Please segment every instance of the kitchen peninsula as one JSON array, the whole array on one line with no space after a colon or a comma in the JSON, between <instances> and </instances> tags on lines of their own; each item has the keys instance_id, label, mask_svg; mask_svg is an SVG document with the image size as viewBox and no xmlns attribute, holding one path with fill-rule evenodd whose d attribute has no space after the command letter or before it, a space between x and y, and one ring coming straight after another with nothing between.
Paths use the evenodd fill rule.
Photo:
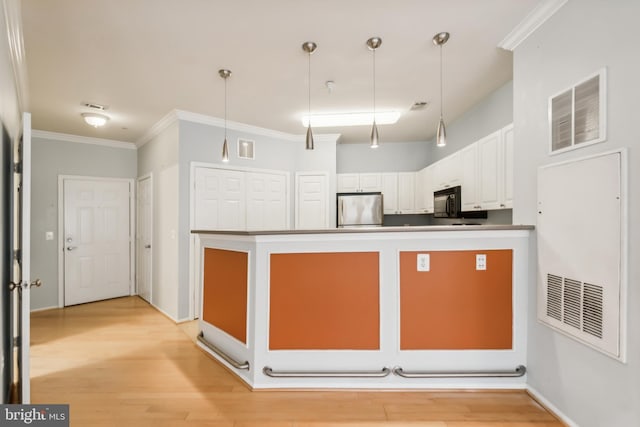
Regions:
<instances>
[{"instance_id":1,"label":"kitchen peninsula","mask_svg":"<svg viewBox=\"0 0 640 427\"><path fill-rule=\"evenodd\" d=\"M198 242L199 281L201 285L200 330L199 344L253 388L525 388L526 326L529 236L533 226L430 226L251 232L245 231L192 231Z\"/></svg>"}]
</instances>

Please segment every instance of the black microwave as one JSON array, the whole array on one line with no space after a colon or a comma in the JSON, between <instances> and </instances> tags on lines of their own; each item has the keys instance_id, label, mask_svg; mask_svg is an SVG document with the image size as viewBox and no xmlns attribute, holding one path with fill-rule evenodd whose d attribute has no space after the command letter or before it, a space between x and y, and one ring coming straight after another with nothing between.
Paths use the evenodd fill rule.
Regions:
<instances>
[{"instance_id":1,"label":"black microwave","mask_svg":"<svg viewBox=\"0 0 640 427\"><path fill-rule=\"evenodd\" d=\"M434 212L433 216L439 218L459 218L461 213L461 186L455 186L434 192Z\"/></svg>"}]
</instances>

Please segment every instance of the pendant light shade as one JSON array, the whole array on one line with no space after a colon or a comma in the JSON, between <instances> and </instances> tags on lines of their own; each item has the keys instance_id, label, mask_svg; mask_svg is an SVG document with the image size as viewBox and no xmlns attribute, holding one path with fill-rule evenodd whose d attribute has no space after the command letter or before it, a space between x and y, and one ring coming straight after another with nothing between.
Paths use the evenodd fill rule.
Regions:
<instances>
[{"instance_id":1,"label":"pendant light shade","mask_svg":"<svg viewBox=\"0 0 640 427\"><path fill-rule=\"evenodd\" d=\"M376 68L375 57L376 49L380 46L382 42L381 38L377 37L373 37L368 39L366 43L368 47L373 53L373 117L373 121L370 139L370 148L379 148L379 138L375 114L376 116Z\"/></svg>"},{"instance_id":2,"label":"pendant light shade","mask_svg":"<svg viewBox=\"0 0 640 427\"><path fill-rule=\"evenodd\" d=\"M219 72L220 77L224 79L225 88L224 93L224 130L225 134L224 139L222 150L222 162L229 162L229 154L227 138L227 78L231 76L231 71L227 69L221 69L217 72Z\"/></svg>"},{"instance_id":3,"label":"pendant light shade","mask_svg":"<svg viewBox=\"0 0 640 427\"><path fill-rule=\"evenodd\" d=\"M447 32L443 32L436 34L433 38L433 42L435 45L440 47L440 118L439 123L437 128L436 139L436 147L442 147L446 146L446 131L445 124L443 118L443 92L442 51L442 47L448 40L451 35Z\"/></svg>"},{"instance_id":4,"label":"pendant light shade","mask_svg":"<svg viewBox=\"0 0 640 427\"><path fill-rule=\"evenodd\" d=\"M311 126L311 56L315 51L317 47L316 43L308 41L302 44L302 50L308 54L308 113L309 121L308 123L305 141L305 148L308 150L314 150L314 145L313 134Z\"/></svg>"}]
</instances>

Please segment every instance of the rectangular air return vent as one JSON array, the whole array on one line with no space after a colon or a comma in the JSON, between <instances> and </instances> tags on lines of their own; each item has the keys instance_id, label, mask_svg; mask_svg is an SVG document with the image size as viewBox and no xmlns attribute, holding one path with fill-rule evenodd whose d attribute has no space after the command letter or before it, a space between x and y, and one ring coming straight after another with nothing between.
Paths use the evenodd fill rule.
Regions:
<instances>
[{"instance_id":1,"label":"rectangular air return vent","mask_svg":"<svg viewBox=\"0 0 640 427\"><path fill-rule=\"evenodd\" d=\"M573 279L563 278L557 275L547 274L547 287L546 291L547 299L546 310L547 316L571 328L601 339L603 330L603 287L578 281Z\"/></svg>"},{"instance_id":2,"label":"rectangular air return vent","mask_svg":"<svg viewBox=\"0 0 640 427\"><path fill-rule=\"evenodd\" d=\"M550 153L554 154L591 144L604 141L606 137L606 94L605 90L606 84L606 71L602 70L571 87L549 98L549 117Z\"/></svg>"}]
</instances>

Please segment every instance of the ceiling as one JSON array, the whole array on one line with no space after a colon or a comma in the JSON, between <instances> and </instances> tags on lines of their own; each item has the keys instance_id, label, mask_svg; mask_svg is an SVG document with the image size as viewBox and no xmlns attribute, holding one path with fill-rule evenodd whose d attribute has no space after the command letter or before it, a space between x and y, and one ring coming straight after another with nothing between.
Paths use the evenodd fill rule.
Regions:
<instances>
[{"instance_id":1,"label":"ceiling","mask_svg":"<svg viewBox=\"0 0 640 427\"><path fill-rule=\"evenodd\" d=\"M439 49L431 41L437 32L448 31L452 36L443 49L445 122L449 123L512 77L512 54L496 46L540 1L536 0L466 0L444 1L422 0L238 0L225 2L212 0L22 0L22 13L29 88L29 105L34 129L132 142L138 141L151 127L174 108L221 118L224 114L224 80L217 75L220 68L229 68L233 73L228 82L228 120L294 134L304 134L301 118L307 109L307 55L300 46L309 39L319 45L311 60L311 104L313 113L371 111L373 102L372 53L364 43L372 36L382 37L382 44L376 53L376 110L398 110L403 113L397 124L379 126L380 142L429 140L434 136L439 114ZM105 127L95 129L82 122L81 113L89 111L84 102L106 105L110 119ZM368 141L369 126L314 129L315 133L341 133L341 143ZM409 111L416 100L429 102L425 109ZM327 79L336 82L331 94L325 86Z\"/></svg>"}]
</instances>

